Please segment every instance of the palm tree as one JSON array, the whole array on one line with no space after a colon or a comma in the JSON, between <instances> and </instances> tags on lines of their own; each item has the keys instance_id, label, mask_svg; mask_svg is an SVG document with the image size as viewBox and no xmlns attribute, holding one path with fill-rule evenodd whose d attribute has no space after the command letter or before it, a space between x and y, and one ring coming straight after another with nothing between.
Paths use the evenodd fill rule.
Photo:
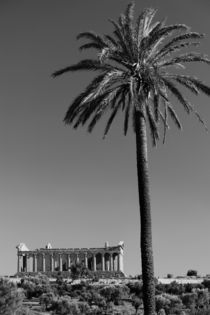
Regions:
<instances>
[{"instance_id":1,"label":"palm tree","mask_svg":"<svg viewBox=\"0 0 210 315\"><path fill-rule=\"evenodd\" d=\"M97 59L85 59L74 65L64 68L53 73L53 78L69 71L91 70L100 72L80 95L74 99L65 116L64 122L76 128L88 123L88 129L90 133L102 116L110 109L111 113L105 128L104 137L106 136L116 115L120 110L124 111L124 134L127 134L128 126L131 119L136 140L138 186L140 209L141 237L141 253L143 285L143 298L145 315L155 315L155 290L153 260L151 216L147 148L147 129L150 130L154 146L159 138L159 126L163 126L163 141L165 141L166 132L169 127L168 122L170 116L178 128L182 128L180 121L170 100L177 100L188 114L192 113L205 125L199 114L183 95L179 87L184 87L196 95L200 92L210 95L210 88L196 77L180 73L186 63L193 62L202 62L210 64L210 60L205 56L197 52L187 51L180 53L180 50L199 45L199 40L205 36L196 32L192 32L185 24L165 25L165 21L153 22L156 10L149 8L142 11L138 18L134 20L134 1L127 6L125 13L120 15L118 22L110 20L114 28L112 36L108 35L100 36L91 31L78 34L77 39L84 38L89 40L79 48L82 50L92 48L97 50Z\"/></svg>"}]
</instances>

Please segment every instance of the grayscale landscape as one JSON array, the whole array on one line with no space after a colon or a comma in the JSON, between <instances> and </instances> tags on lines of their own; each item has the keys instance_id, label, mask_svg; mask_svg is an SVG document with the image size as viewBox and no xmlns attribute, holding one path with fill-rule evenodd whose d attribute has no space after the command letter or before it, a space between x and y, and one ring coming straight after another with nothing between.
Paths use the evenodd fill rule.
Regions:
<instances>
[{"instance_id":1,"label":"grayscale landscape","mask_svg":"<svg viewBox=\"0 0 210 315\"><path fill-rule=\"evenodd\" d=\"M0 238L1 261L0 266L0 314L9 315L66 314L86 314L205 315L210 314L210 268L209 235L210 139L208 130L210 125L210 66L210 3L206 0L178 0L174 2L163 0L122 1L72 0L30 0L1 0L0 5L1 67L0 165L1 169L0 194L1 205Z\"/></svg>"}]
</instances>

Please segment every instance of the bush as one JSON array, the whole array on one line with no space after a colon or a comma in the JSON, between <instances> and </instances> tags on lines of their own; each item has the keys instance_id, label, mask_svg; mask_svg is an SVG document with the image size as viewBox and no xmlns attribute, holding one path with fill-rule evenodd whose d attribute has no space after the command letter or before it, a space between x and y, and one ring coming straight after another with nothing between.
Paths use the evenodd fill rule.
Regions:
<instances>
[{"instance_id":1,"label":"bush","mask_svg":"<svg viewBox=\"0 0 210 315\"><path fill-rule=\"evenodd\" d=\"M143 285L141 281L138 281L134 282L129 282L127 285L128 289L129 287L130 293L130 294L134 294L140 298L142 298L143 290L142 292Z\"/></svg>"},{"instance_id":2,"label":"bush","mask_svg":"<svg viewBox=\"0 0 210 315\"><path fill-rule=\"evenodd\" d=\"M27 307L23 306L22 306L16 311L15 315L36 315L38 314Z\"/></svg>"},{"instance_id":3,"label":"bush","mask_svg":"<svg viewBox=\"0 0 210 315\"><path fill-rule=\"evenodd\" d=\"M55 299L55 295L51 292L47 293L43 293L40 298L40 304L42 307L43 311L50 309L52 305L52 301Z\"/></svg>"},{"instance_id":4,"label":"bush","mask_svg":"<svg viewBox=\"0 0 210 315\"><path fill-rule=\"evenodd\" d=\"M90 308L88 304L83 302L73 302L70 297L65 296L65 297L54 298L54 300L52 300L52 304L51 309L53 312L53 314L66 315L73 315L88 314L90 310Z\"/></svg>"},{"instance_id":5,"label":"bush","mask_svg":"<svg viewBox=\"0 0 210 315\"><path fill-rule=\"evenodd\" d=\"M196 298L197 298L195 293L186 293L181 296L182 302L185 306L187 308L191 310L195 310L196 304Z\"/></svg>"},{"instance_id":6,"label":"bush","mask_svg":"<svg viewBox=\"0 0 210 315\"><path fill-rule=\"evenodd\" d=\"M166 292L173 295L180 295L185 292L184 285L180 284L175 281L171 282L170 284L166 285Z\"/></svg>"},{"instance_id":7,"label":"bush","mask_svg":"<svg viewBox=\"0 0 210 315\"><path fill-rule=\"evenodd\" d=\"M122 299L127 297L128 293L129 290L128 290L127 286L105 286L99 290L99 293L105 298L107 303L112 302L117 305L121 302Z\"/></svg>"},{"instance_id":8,"label":"bush","mask_svg":"<svg viewBox=\"0 0 210 315\"><path fill-rule=\"evenodd\" d=\"M16 285L14 283L10 282L9 281L2 278L0 280L0 314L5 315L12 315L19 309L22 304L22 300L23 302L24 295L21 289L18 289Z\"/></svg>"},{"instance_id":9,"label":"bush","mask_svg":"<svg viewBox=\"0 0 210 315\"><path fill-rule=\"evenodd\" d=\"M83 277L91 276L90 275L90 273L88 269L81 263L74 263L76 264L72 264L70 268L71 272L71 276L73 280Z\"/></svg>"},{"instance_id":10,"label":"bush","mask_svg":"<svg viewBox=\"0 0 210 315\"><path fill-rule=\"evenodd\" d=\"M181 299L178 296L170 294L164 294L160 295L157 295L156 298L156 311L158 312L162 309L164 309L167 315L168 314L175 314L180 313L181 310L183 306Z\"/></svg>"},{"instance_id":11,"label":"bush","mask_svg":"<svg viewBox=\"0 0 210 315\"><path fill-rule=\"evenodd\" d=\"M204 281L202 283L205 288L208 288L209 292L210 290L210 279L204 279Z\"/></svg>"},{"instance_id":12,"label":"bush","mask_svg":"<svg viewBox=\"0 0 210 315\"><path fill-rule=\"evenodd\" d=\"M143 303L142 299L138 298L140 297L134 296L132 300L132 304L136 311L136 315L139 308L142 304Z\"/></svg>"}]
</instances>

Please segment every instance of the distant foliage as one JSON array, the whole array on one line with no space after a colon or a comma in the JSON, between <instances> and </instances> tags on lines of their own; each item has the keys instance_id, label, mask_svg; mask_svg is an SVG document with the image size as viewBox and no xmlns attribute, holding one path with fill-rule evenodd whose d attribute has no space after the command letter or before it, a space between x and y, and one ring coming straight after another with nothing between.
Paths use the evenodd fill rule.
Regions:
<instances>
[{"instance_id":1,"label":"distant foliage","mask_svg":"<svg viewBox=\"0 0 210 315\"><path fill-rule=\"evenodd\" d=\"M198 274L197 270L196 270L191 269L187 271L187 276L196 276L196 278Z\"/></svg>"},{"instance_id":2,"label":"distant foliage","mask_svg":"<svg viewBox=\"0 0 210 315\"><path fill-rule=\"evenodd\" d=\"M93 281L93 279L83 280L78 283L74 281L68 282L60 276L52 283L44 277L25 277L21 282L18 289L13 283L4 282L4 290L0 289L5 295L13 298L11 303L12 311L8 312L0 306L0 315L14 315L13 311L16 307L16 315L35 315L35 312L26 307L21 305L15 297L17 293L25 292L25 296L29 298L38 296L42 310L48 312L52 315L67 315L76 314L90 315L109 314L132 315L136 314L143 315L142 290L142 281L135 280L125 283L117 284L113 281L108 284L103 284L102 279L98 282ZM174 281L169 284L156 283L156 309L157 315L210 315L210 279L205 279L202 284L180 284ZM0 303L3 301L3 294L1 293Z\"/></svg>"}]
</instances>

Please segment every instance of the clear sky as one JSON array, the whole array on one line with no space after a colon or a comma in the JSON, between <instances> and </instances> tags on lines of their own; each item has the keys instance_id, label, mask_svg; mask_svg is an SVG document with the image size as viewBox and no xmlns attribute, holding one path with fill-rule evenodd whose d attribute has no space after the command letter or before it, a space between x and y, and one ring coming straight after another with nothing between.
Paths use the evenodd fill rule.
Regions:
<instances>
[{"instance_id":1,"label":"clear sky","mask_svg":"<svg viewBox=\"0 0 210 315\"><path fill-rule=\"evenodd\" d=\"M93 75L81 72L67 74L54 80L50 76L52 72L88 56L78 51L79 44L76 40L76 36L80 31L94 30L101 34L112 32L112 27L107 18L117 19L129 1L119 0L0 0L0 37L1 49L0 67L1 71L0 82L0 211L0 274L14 274L16 270L16 245L22 241L31 249L42 247L49 242L55 247L102 247L107 240L112 246L123 240L125 244L124 264L126 274L141 274L139 242L140 232L134 135L131 129L127 137L123 136L121 114L117 119L106 140L102 140L104 121L101 122L92 134L86 133L86 128L75 131L63 124L62 119L71 101L89 82ZM163 276L167 274L182 275L189 269L197 269L200 274L210 273L210 225L210 137L194 117L187 116L176 103L177 110L184 126L184 131L178 132L172 122L165 146L160 142L157 149L149 147L149 152L155 269L156 276ZM210 5L209 0L142 0L136 2L136 11L138 15L145 6L158 8L157 19L167 18L167 23L184 23L192 27L192 31L207 33L200 49L210 55L210 21L209 17ZM191 97L210 128L210 100L205 95L197 98ZM210 66L195 64L188 70L210 84Z\"/></svg>"}]
</instances>

